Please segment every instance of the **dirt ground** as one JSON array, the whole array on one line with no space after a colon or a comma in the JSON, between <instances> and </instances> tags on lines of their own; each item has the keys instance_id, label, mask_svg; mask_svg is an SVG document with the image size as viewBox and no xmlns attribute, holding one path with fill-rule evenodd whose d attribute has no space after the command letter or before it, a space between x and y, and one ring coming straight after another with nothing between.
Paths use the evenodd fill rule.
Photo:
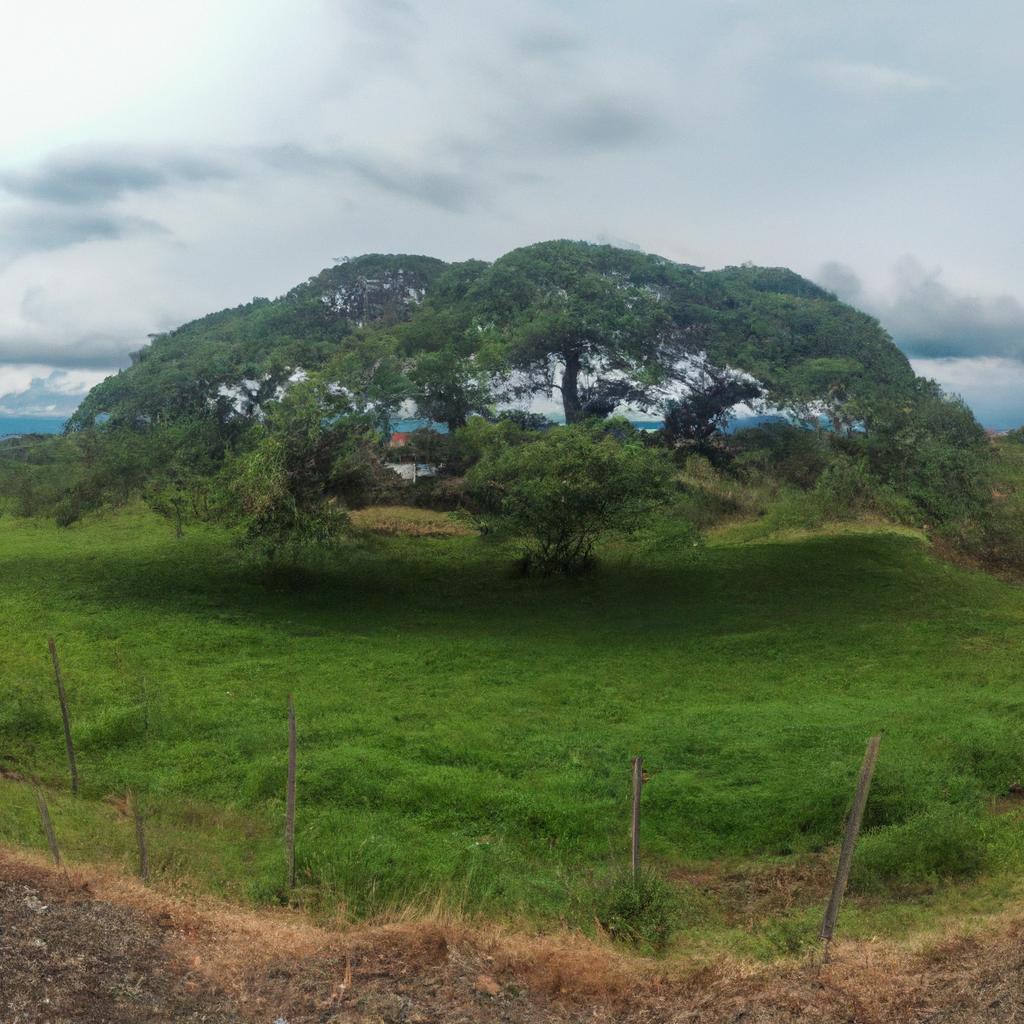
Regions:
<instances>
[{"instance_id":1,"label":"dirt ground","mask_svg":"<svg viewBox=\"0 0 1024 1024\"><path fill-rule=\"evenodd\" d=\"M111 872L92 868L53 869L34 857L0 849L0 1024L180 1021L226 1022L374 1022L380 1024L483 1024L552 1022L602 1024L761 1024L765 1022L928 1022L932 1024L1024 1021L1024 911L998 919L981 937L949 936L913 950L878 942L838 944L827 967L811 960L765 967L726 959L700 965L639 960L575 936L538 937L469 927L456 922L421 922L335 931L316 927L295 912L254 912L162 894Z\"/></svg>"}]
</instances>

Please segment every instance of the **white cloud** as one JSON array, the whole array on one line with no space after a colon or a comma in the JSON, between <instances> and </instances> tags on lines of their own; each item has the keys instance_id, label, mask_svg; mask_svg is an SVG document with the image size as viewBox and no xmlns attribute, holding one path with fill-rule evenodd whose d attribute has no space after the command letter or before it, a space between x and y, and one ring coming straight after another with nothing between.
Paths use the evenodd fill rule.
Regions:
<instances>
[{"instance_id":1,"label":"white cloud","mask_svg":"<svg viewBox=\"0 0 1024 1024\"><path fill-rule=\"evenodd\" d=\"M0 366L0 415L23 416L68 416L89 390L113 370L65 370L29 364Z\"/></svg>"},{"instance_id":2,"label":"white cloud","mask_svg":"<svg viewBox=\"0 0 1024 1024\"><path fill-rule=\"evenodd\" d=\"M823 265L817 276L818 281L846 301L864 308L880 319L900 346L912 357L937 359L950 358L999 357L1024 361L1024 304L1012 294L983 294L947 283L940 267L926 268L916 257L904 256L893 267L888 281L880 286L866 288L851 267L834 262Z\"/></svg>"},{"instance_id":3,"label":"white cloud","mask_svg":"<svg viewBox=\"0 0 1024 1024\"><path fill-rule=\"evenodd\" d=\"M1024 410L1020 399L1024 391L1024 363L1016 360L993 357L966 358L913 359L911 364L918 374L936 380L946 390L963 398L985 425L997 429L1009 429L1024 425Z\"/></svg>"},{"instance_id":4,"label":"white cloud","mask_svg":"<svg viewBox=\"0 0 1024 1024\"><path fill-rule=\"evenodd\" d=\"M812 69L817 77L844 92L859 96L872 97L928 93L948 89L947 84L941 79L900 69L872 63L841 61L827 61L813 64Z\"/></svg>"}]
</instances>

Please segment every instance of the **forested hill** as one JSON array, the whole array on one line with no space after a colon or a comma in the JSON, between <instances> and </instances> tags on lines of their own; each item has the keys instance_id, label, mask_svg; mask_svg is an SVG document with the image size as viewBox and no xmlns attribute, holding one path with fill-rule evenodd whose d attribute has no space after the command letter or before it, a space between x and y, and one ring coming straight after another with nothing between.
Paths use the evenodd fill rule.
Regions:
<instances>
[{"instance_id":1,"label":"forested hill","mask_svg":"<svg viewBox=\"0 0 1024 1024\"><path fill-rule=\"evenodd\" d=\"M765 387L766 398L779 407L805 408L820 400L859 406L876 396L902 390L915 380L911 366L877 322L791 270L746 265L710 272L649 254L579 242L550 241L514 250L490 264L478 260L451 264L426 256L369 254L337 263L276 299L257 298L244 305L214 313L157 336L133 358L132 366L94 387L72 419L72 430L88 426L101 416L123 423L160 422L195 415L233 415L240 389L253 406L273 396L296 370L312 372L350 356L358 364L355 376L371 374L386 350L407 370L420 356L449 357L496 376L517 374L519 395L561 383L568 419L594 409L604 413L637 396L623 378L648 384L681 354L705 353L712 363L749 373ZM564 374L565 366L578 371L570 380Z\"/></svg>"}]
</instances>

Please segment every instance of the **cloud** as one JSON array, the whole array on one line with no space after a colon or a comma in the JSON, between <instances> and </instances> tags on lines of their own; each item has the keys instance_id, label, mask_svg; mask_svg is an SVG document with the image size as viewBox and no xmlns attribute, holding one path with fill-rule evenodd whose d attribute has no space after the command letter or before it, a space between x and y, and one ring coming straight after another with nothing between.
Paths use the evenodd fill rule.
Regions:
<instances>
[{"instance_id":1,"label":"cloud","mask_svg":"<svg viewBox=\"0 0 1024 1024\"><path fill-rule=\"evenodd\" d=\"M995 429L1011 429L1024 424L1024 410L1020 399L1024 391L1024 363L1018 360L993 357L912 359L912 366L917 374L934 379L948 392L962 396L982 423Z\"/></svg>"},{"instance_id":2,"label":"cloud","mask_svg":"<svg viewBox=\"0 0 1024 1024\"><path fill-rule=\"evenodd\" d=\"M391 166L363 157L350 156L347 160L347 165L367 182L383 190L397 195L414 199L450 212L461 212L467 209L478 195L478 189L466 176L443 171Z\"/></svg>"},{"instance_id":3,"label":"cloud","mask_svg":"<svg viewBox=\"0 0 1024 1024\"><path fill-rule=\"evenodd\" d=\"M518 33L514 39L513 48L519 56L534 59L564 58L568 55L581 51L585 45L584 37L578 32L564 28L532 26Z\"/></svg>"},{"instance_id":4,"label":"cloud","mask_svg":"<svg viewBox=\"0 0 1024 1024\"><path fill-rule=\"evenodd\" d=\"M290 174L320 175L326 174L353 175L362 181L387 193L413 199L449 212L461 212L469 208L479 196L479 188L468 175L431 166L420 166L413 162L402 163L388 157L342 150L320 151L293 143L255 150L257 156L268 168Z\"/></svg>"},{"instance_id":5,"label":"cloud","mask_svg":"<svg viewBox=\"0 0 1024 1024\"><path fill-rule=\"evenodd\" d=\"M72 413L86 393L114 370L108 369L91 371L58 369L32 364L0 367L0 415L17 416L67 416Z\"/></svg>"},{"instance_id":6,"label":"cloud","mask_svg":"<svg viewBox=\"0 0 1024 1024\"><path fill-rule=\"evenodd\" d=\"M834 293L844 301L855 306L859 304L863 291L863 285L858 275L849 266L837 261L829 261L823 264L815 278L816 282L824 288Z\"/></svg>"},{"instance_id":7,"label":"cloud","mask_svg":"<svg viewBox=\"0 0 1024 1024\"><path fill-rule=\"evenodd\" d=\"M941 270L929 270L913 257L905 257L895 266L890 286L882 291L868 291L850 268L834 262L824 265L818 276L819 282L847 301L863 307L879 319L906 353L914 358L998 357L1024 361L1024 304L1009 294L981 295L955 289L941 280Z\"/></svg>"},{"instance_id":8,"label":"cloud","mask_svg":"<svg viewBox=\"0 0 1024 1024\"><path fill-rule=\"evenodd\" d=\"M197 183L229 178L234 175L222 164L187 153L151 152L134 156L123 156L111 152L65 151L53 155L31 169L0 174L0 188L19 198L40 202L72 205L106 203L120 198L129 193L150 192L177 183Z\"/></svg>"},{"instance_id":9,"label":"cloud","mask_svg":"<svg viewBox=\"0 0 1024 1024\"><path fill-rule=\"evenodd\" d=\"M657 139L664 127L664 121L654 109L652 102L641 97L607 96L589 96L550 111L538 118L538 134L542 141L558 146L564 152L596 151L621 148Z\"/></svg>"},{"instance_id":10,"label":"cloud","mask_svg":"<svg viewBox=\"0 0 1024 1024\"><path fill-rule=\"evenodd\" d=\"M905 70L872 63L843 61L827 61L814 63L810 68L817 77L841 91L858 96L871 97L921 94L945 90L949 87L942 80Z\"/></svg>"},{"instance_id":11,"label":"cloud","mask_svg":"<svg viewBox=\"0 0 1024 1024\"><path fill-rule=\"evenodd\" d=\"M58 210L49 211L32 208L25 210L19 210L0 216L0 256L12 258L35 252L47 251L99 240L114 240L142 234L166 234L168 229L150 219L133 216Z\"/></svg>"}]
</instances>

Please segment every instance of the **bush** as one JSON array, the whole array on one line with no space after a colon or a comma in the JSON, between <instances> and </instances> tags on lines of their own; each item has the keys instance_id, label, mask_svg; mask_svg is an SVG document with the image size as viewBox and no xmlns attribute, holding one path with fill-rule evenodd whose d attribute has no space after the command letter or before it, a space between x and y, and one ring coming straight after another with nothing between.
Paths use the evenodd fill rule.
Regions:
<instances>
[{"instance_id":1,"label":"bush","mask_svg":"<svg viewBox=\"0 0 1024 1024\"><path fill-rule=\"evenodd\" d=\"M939 526L977 518L991 505L990 475L992 467L992 449L983 429L962 401L945 395L935 382L918 379L910 392L880 403L865 415L866 432L857 439L873 474L911 501L920 516Z\"/></svg>"},{"instance_id":2,"label":"bush","mask_svg":"<svg viewBox=\"0 0 1024 1024\"><path fill-rule=\"evenodd\" d=\"M873 513L900 521L914 518L914 510L909 500L900 498L891 488L883 484L871 473L865 460L846 457L837 457L828 465L814 486L812 493L824 521L841 521L853 519L865 514Z\"/></svg>"},{"instance_id":3,"label":"bush","mask_svg":"<svg viewBox=\"0 0 1024 1024\"><path fill-rule=\"evenodd\" d=\"M829 464L830 446L828 436L808 428L783 422L775 422L739 431L729 439L737 470L755 470L797 487L806 489L813 486Z\"/></svg>"},{"instance_id":4,"label":"bush","mask_svg":"<svg viewBox=\"0 0 1024 1024\"><path fill-rule=\"evenodd\" d=\"M578 425L548 430L527 443L491 445L467 476L467 492L483 531L516 538L523 543L523 570L543 575L580 573L592 564L595 545L609 532L631 533L641 526L656 506L666 500L670 491L671 466L664 454L646 448L635 438L623 442L597 428Z\"/></svg>"},{"instance_id":5,"label":"bush","mask_svg":"<svg viewBox=\"0 0 1024 1024\"><path fill-rule=\"evenodd\" d=\"M1024 568L1024 498L1017 493L994 502L987 515L957 524L951 538L957 546L971 555L995 567L1014 569Z\"/></svg>"},{"instance_id":6,"label":"bush","mask_svg":"<svg viewBox=\"0 0 1024 1024\"><path fill-rule=\"evenodd\" d=\"M674 890L661 876L645 868L634 877L630 870L621 870L612 875L598 891L595 912L596 919L612 938L648 952L663 952L678 924L679 918L679 904Z\"/></svg>"},{"instance_id":7,"label":"bush","mask_svg":"<svg viewBox=\"0 0 1024 1024\"><path fill-rule=\"evenodd\" d=\"M780 956L797 956L803 954L807 949L817 945L820 910L815 907L811 912L793 916L781 916L768 918L759 929L768 959Z\"/></svg>"}]
</instances>

